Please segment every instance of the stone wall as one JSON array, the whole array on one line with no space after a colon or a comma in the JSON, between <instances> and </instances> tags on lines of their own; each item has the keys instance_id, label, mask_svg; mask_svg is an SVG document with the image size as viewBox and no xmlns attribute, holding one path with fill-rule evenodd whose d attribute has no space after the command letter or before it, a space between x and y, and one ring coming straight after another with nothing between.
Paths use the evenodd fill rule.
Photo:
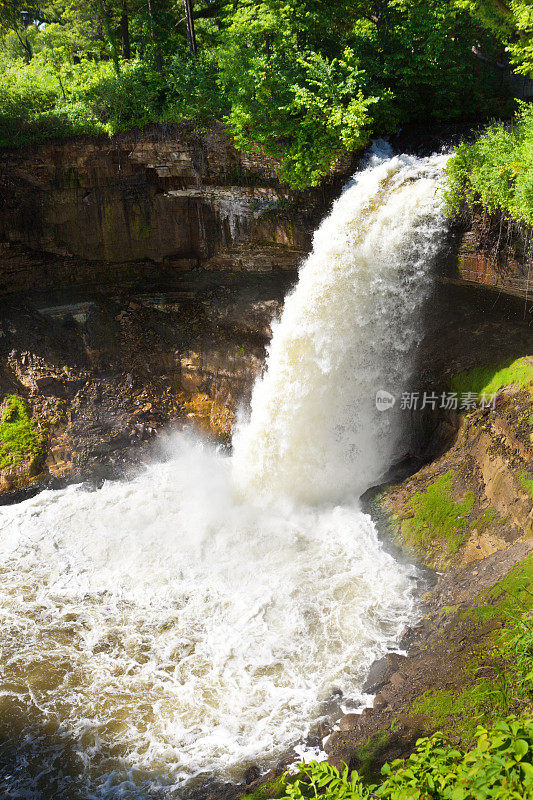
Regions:
<instances>
[{"instance_id":1,"label":"stone wall","mask_svg":"<svg viewBox=\"0 0 533 800\"><path fill-rule=\"evenodd\" d=\"M320 208L337 192L342 178L334 175L325 189L300 195L279 184L272 161L261 154L245 154L236 150L230 138L220 129L204 132L174 127L153 127L140 133L104 138L56 142L0 153L0 293L114 279L139 280L160 276L168 282L197 267L211 270L268 271L274 269L294 269L308 248ZM347 163L338 171L350 170Z\"/></svg>"},{"instance_id":2,"label":"stone wall","mask_svg":"<svg viewBox=\"0 0 533 800\"><path fill-rule=\"evenodd\" d=\"M522 252L511 246L500 245L496 242L487 242L475 221L469 229L458 234L453 258L446 273L447 278L459 283L481 286L495 291L527 300L531 300L533 295L533 272L530 259Z\"/></svg>"}]
</instances>

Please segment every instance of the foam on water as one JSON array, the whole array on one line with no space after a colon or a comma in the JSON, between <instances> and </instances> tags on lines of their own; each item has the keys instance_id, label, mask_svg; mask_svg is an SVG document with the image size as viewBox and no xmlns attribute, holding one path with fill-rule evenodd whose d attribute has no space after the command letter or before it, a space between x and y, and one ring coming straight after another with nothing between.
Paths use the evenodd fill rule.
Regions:
<instances>
[{"instance_id":1,"label":"foam on water","mask_svg":"<svg viewBox=\"0 0 533 800\"><path fill-rule=\"evenodd\" d=\"M56 797L134 797L166 793L180 797L201 775L240 779L247 763L266 765L303 738L324 714L334 690L357 702L366 668L392 644L413 611L412 571L383 551L371 519L360 511L356 497L385 470L398 440L397 416L375 411L374 396L379 387L399 392L409 376L417 333L416 313L427 294L431 262L445 231L434 189L443 160L377 156L356 176L316 234L313 249L273 336L266 374L254 389L251 417L237 432L233 458L185 435L170 440L171 458L148 467L131 482L109 482L93 493L81 487L43 493L21 505L0 509L0 613L3 627L0 660L0 736L13 742L7 759L0 754L0 785L6 797L38 797L43 786Z\"/></svg>"}]
</instances>

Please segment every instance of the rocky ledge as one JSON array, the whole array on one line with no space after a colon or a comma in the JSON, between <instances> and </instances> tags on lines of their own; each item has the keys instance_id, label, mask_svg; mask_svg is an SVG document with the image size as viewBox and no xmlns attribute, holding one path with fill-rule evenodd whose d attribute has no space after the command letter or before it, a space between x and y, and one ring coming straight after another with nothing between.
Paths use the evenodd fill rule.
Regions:
<instances>
[{"instance_id":1,"label":"rocky ledge","mask_svg":"<svg viewBox=\"0 0 533 800\"><path fill-rule=\"evenodd\" d=\"M228 443L236 404L245 401L264 360L272 319L279 314L284 296L295 274L285 272L251 279L219 274L215 283L208 274L171 291L136 291L118 287L98 292L72 290L49 293L44 292L6 298L0 305L0 434L0 491L6 503L48 484L89 478L100 479L119 475L133 465L151 459L156 432L164 426L181 427L192 425L219 441Z\"/></svg>"},{"instance_id":2,"label":"rocky ledge","mask_svg":"<svg viewBox=\"0 0 533 800\"><path fill-rule=\"evenodd\" d=\"M326 208L355 167L355 157L342 162L320 188L303 193L292 191L277 180L274 162L259 152L248 154L239 152L221 126L202 132L186 126L151 126L141 131L120 134L110 138L89 138L0 151L0 294L63 286L145 282L174 284L199 269L212 271L269 272L284 269L293 270L309 249L314 228Z\"/></svg>"}]
</instances>

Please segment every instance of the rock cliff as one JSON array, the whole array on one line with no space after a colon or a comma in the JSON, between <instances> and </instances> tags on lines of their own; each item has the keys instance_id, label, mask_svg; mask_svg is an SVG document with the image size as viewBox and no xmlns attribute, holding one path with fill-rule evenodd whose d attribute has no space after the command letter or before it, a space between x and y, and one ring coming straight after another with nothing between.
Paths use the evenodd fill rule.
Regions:
<instances>
[{"instance_id":1,"label":"rock cliff","mask_svg":"<svg viewBox=\"0 0 533 800\"><path fill-rule=\"evenodd\" d=\"M277 181L273 162L262 155L237 152L230 138L220 129L199 132L192 129L155 126L136 134L122 134L109 139L92 139L53 143L0 153L0 293L73 285L133 281L177 283L187 274L198 269L260 272L293 269L309 248L315 222L350 170L348 162L340 166L321 189L304 194L291 191Z\"/></svg>"}]
</instances>

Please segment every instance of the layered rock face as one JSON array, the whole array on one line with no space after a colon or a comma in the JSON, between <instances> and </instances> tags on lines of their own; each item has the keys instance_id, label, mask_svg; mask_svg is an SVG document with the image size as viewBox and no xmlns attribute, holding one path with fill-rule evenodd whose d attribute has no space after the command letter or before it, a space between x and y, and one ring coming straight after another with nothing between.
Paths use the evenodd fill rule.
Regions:
<instances>
[{"instance_id":1,"label":"layered rock face","mask_svg":"<svg viewBox=\"0 0 533 800\"><path fill-rule=\"evenodd\" d=\"M494 220L491 225L478 218L474 218L465 230L459 232L454 243L454 254L443 271L443 277L462 285L482 286L497 292L524 299L531 313L532 302L533 278L529 248L529 235L521 231L515 232L506 230L507 223L501 226Z\"/></svg>"},{"instance_id":2,"label":"layered rock face","mask_svg":"<svg viewBox=\"0 0 533 800\"><path fill-rule=\"evenodd\" d=\"M201 281L190 291L136 291L123 287L97 292L71 289L56 293L41 292L0 300L0 425L13 398L22 398L30 411L36 447L23 449L15 458L3 453L0 434L0 494L18 489L33 481L32 491L49 478L65 480L116 476L135 464L152 458L156 431L169 424L180 428L189 424L227 443L230 437L235 407L245 400L263 364L272 319L279 315L290 276L233 277L217 275L215 282Z\"/></svg>"},{"instance_id":3,"label":"layered rock face","mask_svg":"<svg viewBox=\"0 0 533 800\"><path fill-rule=\"evenodd\" d=\"M54 143L0 153L0 293L97 282L155 280L173 283L195 269L263 272L275 269L294 269L309 248L316 216L338 188L339 176L350 167L342 164L324 191L308 193L304 199L278 182L272 161L260 154L247 155L237 151L223 130L202 131L156 127L138 134L124 134L113 138Z\"/></svg>"}]
</instances>

